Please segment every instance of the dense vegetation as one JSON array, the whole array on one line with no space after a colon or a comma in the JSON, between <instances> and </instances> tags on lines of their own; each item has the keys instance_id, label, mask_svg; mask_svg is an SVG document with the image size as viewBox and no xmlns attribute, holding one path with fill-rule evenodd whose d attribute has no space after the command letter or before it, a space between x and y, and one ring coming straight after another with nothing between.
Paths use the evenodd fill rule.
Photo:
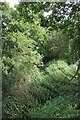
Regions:
<instances>
[{"instance_id":1,"label":"dense vegetation","mask_svg":"<svg viewBox=\"0 0 80 120\"><path fill-rule=\"evenodd\" d=\"M72 2L51 2L31 2L33 3L25 2L21 2L15 6L15 9L11 8L8 3L1 3L0 8L2 12L2 69L2 74L3 78L2 82L3 106L3 118L60 118L67 118L76 117L80 115L80 96L79 92L80 82L80 46L79 48L80 42L80 22L79 24L80 16L80 11L79 13L80 8L79 3L75 2L71 3ZM52 11L50 15L45 16L45 13Z\"/></svg>"}]
</instances>

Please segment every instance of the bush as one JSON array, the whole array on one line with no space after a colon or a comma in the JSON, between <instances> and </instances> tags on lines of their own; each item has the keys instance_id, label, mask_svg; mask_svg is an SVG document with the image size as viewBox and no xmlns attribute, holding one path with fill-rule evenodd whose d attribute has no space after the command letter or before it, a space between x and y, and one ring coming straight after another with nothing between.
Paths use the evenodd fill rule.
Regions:
<instances>
[{"instance_id":1,"label":"bush","mask_svg":"<svg viewBox=\"0 0 80 120\"><path fill-rule=\"evenodd\" d=\"M44 60L43 58L44 62L48 62L54 59L57 60L60 58L65 59L67 51L68 51L68 39L67 41L63 33L60 31L56 32L58 31L54 31L53 33L53 31L49 33L47 39L47 40L44 46L45 50L44 55Z\"/></svg>"},{"instance_id":2,"label":"bush","mask_svg":"<svg viewBox=\"0 0 80 120\"><path fill-rule=\"evenodd\" d=\"M17 89L14 93L13 91L14 95L11 91L12 96L11 97L7 97L3 102L3 107L4 109L3 114L4 116L13 117L11 118L17 117L19 118L23 116L26 117L24 116L35 118L43 118L66 117L66 118L75 116L78 114L78 110L76 110L76 108L78 101L79 96L78 95L78 79L74 79L74 81L70 81L70 79L75 72L76 70L76 63L75 65L71 65L69 66L66 62L59 60L61 61L50 62L50 63L45 66L47 66L44 72L40 73L40 72L36 70L34 73L34 77L33 74L28 77L32 77L28 79L30 80L30 81L25 81L23 88L25 88L24 91L21 89L17 91ZM32 82L30 79L34 79L33 80Z\"/></svg>"},{"instance_id":3,"label":"bush","mask_svg":"<svg viewBox=\"0 0 80 120\"><path fill-rule=\"evenodd\" d=\"M50 62L47 66L45 70L45 72L42 72L44 73L38 75L36 78L36 82L31 84L30 83L29 91L32 95L39 103L39 104L43 104L48 100L52 99L57 98L60 96L68 95L75 94L73 95L77 94L78 90L78 79L77 79L70 81L70 80L75 73L76 69L76 63L75 65L71 65L69 66L66 62L62 61L58 61L54 62Z\"/></svg>"},{"instance_id":4,"label":"bush","mask_svg":"<svg viewBox=\"0 0 80 120\"><path fill-rule=\"evenodd\" d=\"M48 101L42 106L34 112L33 111L29 111L31 112L29 113L31 117L36 118L69 118L74 117L78 115L79 115L79 111L75 110L76 98L75 96L71 95L69 96L63 96L65 97L59 96L59 97Z\"/></svg>"},{"instance_id":5,"label":"bush","mask_svg":"<svg viewBox=\"0 0 80 120\"><path fill-rule=\"evenodd\" d=\"M5 92L14 85L15 85L15 82L22 79L31 80L33 75L35 75L35 70L36 72L37 68L35 64L39 64L41 59L41 57L39 53L35 50L34 51L35 44L34 40L33 40L29 38L23 34L19 32L15 33L14 32L10 34L7 36L7 40L5 37L3 44L3 54L2 58L3 62L3 67L2 71L3 75L3 92ZM28 77L29 76L31 77Z\"/></svg>"},{"instance_id":6,"label":"bush","mask_svg":"<svg viewBox=\"0 0 80 120\"><path fill-rule=\"evenodd\" d=\"M39 106L37 102L38 101L34 101L36 100L28 93L28 94L24 92L23 95L22 93L21 95L19 90L17 94L16 91L15 91L13 95L9 95L8 98L7 96L5 100L3 100L3 104L2 109L3 107L3 113L2 114L3 118L21 118L28 117L29 111L29 110L33 110L34 108L34 110L38 108Z\"/></svg>"}]
</instances>

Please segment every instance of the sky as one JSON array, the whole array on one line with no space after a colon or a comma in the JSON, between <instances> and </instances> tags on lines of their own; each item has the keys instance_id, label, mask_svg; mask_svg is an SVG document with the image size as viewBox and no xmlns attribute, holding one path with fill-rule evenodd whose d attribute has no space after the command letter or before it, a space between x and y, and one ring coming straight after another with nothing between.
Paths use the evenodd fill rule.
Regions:
<instances>
[{"instance_id":1,"label":"sky","mask_svg":"<svg viewBox=\"0 0 80 120\"><path fill-rule=\"evenodd\" d=\"M5 0L3 1L9 2L10 7L14 7L15 4L19 4L18 3L19 0Z\"/></svg>"}]
</instances>

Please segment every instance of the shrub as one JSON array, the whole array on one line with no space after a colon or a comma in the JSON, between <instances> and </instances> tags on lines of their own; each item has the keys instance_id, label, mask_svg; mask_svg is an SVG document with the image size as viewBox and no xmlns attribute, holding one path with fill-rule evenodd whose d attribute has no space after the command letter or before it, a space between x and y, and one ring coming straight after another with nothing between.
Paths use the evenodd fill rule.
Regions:
<instances>
[{"instance_id":1,"label":"shrub","mask_svg":"<svg viewBox=\"0 0 80 120\"><path fill-rule=\"evenodd\" d=\"M75 110L75 107L74 107L76 103L76 99L75 96L71 95L69 96L63 96L65 97L59 96L59 97L48 101L42 106L34 112L30 111L30 113L28 113L32 116L30 117L37 118L69 118L74 117L78 115L79 115L79 111Z\"/></svg>"},{"instance_id":2,"label":"shrub","mask_svg":"<svg viewBox=\"0 0 80 120\"><path fill-rule=\"evenodd\" d=\"M35 70L36 72L37 68L35 64L39 64L41 59L41 57L39 53L35 50L34 51L35 44L34 40L31 39L26 36L22 33L18 32L16 33L12 32L14 33L9 33L8 37L7 35L7 40L5 37L3 44L3 54L2 58L3 62L3 67L2 71L3 75L3 92L5 92L14 85L17 80L25 79L27 80L31 80L33 75L35 75Z\"/></svg>"}]
</instances>

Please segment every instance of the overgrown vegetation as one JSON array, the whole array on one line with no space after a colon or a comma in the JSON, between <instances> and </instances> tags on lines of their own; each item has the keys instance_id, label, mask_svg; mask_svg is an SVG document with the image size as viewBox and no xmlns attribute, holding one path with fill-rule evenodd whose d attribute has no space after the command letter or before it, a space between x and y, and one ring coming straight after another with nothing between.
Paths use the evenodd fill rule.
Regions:
<instances>
[{"instance_id":1,"label":"overgrown vegetation","mask_svg":"<svg viewBox=\"0 0 80 120\"><path fill-rule=\"evenodd\" d=\"M2 53L2 73L3 77L2 83L3 83L2 87L3 101L3 119L6 118L69 118L76 117L80 115L80 96L79 92L80 82L80 50L79 46L80 44L79 23L80 14L79 13L79 3L75 2L71 3L61 2L63 3L57 2L59 3L40 2L30 3L21 2L15 6L15 9L9 7L9 3L1 3L0 8L2 12L2 41L3 39L2 48L3 46ZM50 15L44 16L44 13L51 11L53 12Z\"/></svg>"}]
</instances>

